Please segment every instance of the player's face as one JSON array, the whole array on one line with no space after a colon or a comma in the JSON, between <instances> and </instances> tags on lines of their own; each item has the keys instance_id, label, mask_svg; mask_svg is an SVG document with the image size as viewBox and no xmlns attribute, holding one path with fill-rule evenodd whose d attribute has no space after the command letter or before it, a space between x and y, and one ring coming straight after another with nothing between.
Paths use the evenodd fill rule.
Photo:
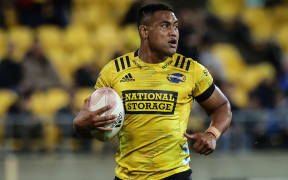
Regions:
<instances>
[{"instance_id":1,"label":"player's face","mask_svg":"<svg viewBox=\"0 0 288 180\"><path fill-rule=\"evenodd\" d=\"M178 21L174 13L170 11L156 11L151 17L150 22L148 28L148 39L150 47L153 50L164 55L170 56L176 53L179 37L178 25Z\"/></svg>"}]
</instances>

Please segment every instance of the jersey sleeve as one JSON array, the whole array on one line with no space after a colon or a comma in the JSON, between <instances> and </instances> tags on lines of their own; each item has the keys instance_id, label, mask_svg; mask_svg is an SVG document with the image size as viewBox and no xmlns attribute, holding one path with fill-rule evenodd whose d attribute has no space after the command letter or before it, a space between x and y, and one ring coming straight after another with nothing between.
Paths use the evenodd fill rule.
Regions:
<instances>
[{"instance_id":1,"label":"jersey sleeve","mask_svg":"<svg viewBox=\"0 0 288 180\"><path fill-rule=\"evenodd\" d=\"M94 85L95 89L97 89L103 87L111 87L112 89L111 76L111 70L109 70L110 68L109 69L109 64L107 64L107 65L103 67L103 68L98 75L98 78L97 78L95 86Z\"/></svg>"},{"instance_id":2,"label":"jersey sleeve","mask_svg":"<svg viewBox=\"0 0 288 180\"><path fill-rule=\"evenodd\" d=\"M194 98L199 102L201 102L207 99L211 96L215 89L215 86L213 82L213 78L207 69L202 65L196 62L195 63L195 77L196 79L195 88L192 93Z\"/></svg>"}]
</instances>

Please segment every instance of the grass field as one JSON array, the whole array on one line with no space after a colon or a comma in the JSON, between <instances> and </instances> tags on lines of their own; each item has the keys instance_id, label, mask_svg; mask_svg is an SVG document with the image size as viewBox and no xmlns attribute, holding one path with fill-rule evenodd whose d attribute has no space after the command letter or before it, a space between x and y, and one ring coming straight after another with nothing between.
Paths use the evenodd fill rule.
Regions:
<instances>
[{"instance_id":1,"label":"grass field","mask_svg":"<svg viewBox=\"0 0 288 180\"><path fill-rule=\"evenodd\" d=\"M104 155L96 154L73 154L69 153L65 154L46 154L42 155L36 154L26 154L11 156L2 153L0 161L0 179L3 180L112 180L114 176L114 169L115 165L112 152ZM193 172L193 180L288 180L288 152L272 151L268 152L259 152L225 153L223 152L214 154L210 156L202 156L192 153L192 160L191 165Z\"/></svg>"}]
</instances>

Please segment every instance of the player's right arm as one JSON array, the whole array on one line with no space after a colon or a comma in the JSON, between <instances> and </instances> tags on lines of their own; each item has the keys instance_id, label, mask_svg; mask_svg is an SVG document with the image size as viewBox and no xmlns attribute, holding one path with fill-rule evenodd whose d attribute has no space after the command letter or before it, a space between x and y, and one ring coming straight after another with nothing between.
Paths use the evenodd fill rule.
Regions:
<instances>
[{"instance_id":1,"label":"player's right arm","mask_svg":"<svg viewBox=\"0 0 288 180\"><path fill-rule=\"evenodd\" d=\"M110 109L112 107L106 106L104 106L104 107L92 112L89 109L90 102L91 96L89 96L89 97L85 99L84 106L83 104L82 108L78 114L74 119L73 122L73 126L76 132L80 135L84 137L92 137L90 133L92 129L93 130L97 130L106 131L112 130L112 128L108 128L104 127L104 126L113 122L117 119L115 115L112 115L100 116L104 113ZM110 87L110 83L109 74L109 65L106 65L102 70L97 80L95 87L95 89L97 89L101 87Z\"/></svg>"},{"instance_id":2,"label":"player's right arm","mask_svg":"<svg viewBox=\"0 0 288 180\"><path fill-rule=\"evenodd\" d=\"M104 126L113 122L117 119L115 115L111 115L101 116L104 112L108 111L111 107L109 106L105 106L95 111L91 112L89 109L89 106L91 97L90 95L87 99L86 97L84 104L82 108L78 114L74 119L73 122L73 126L76 132L83 137L92 137L90 133L92 129L93 130L97 130L106 131L112 130L112 128L105 128Z\"/></svg>"}]
</instances>

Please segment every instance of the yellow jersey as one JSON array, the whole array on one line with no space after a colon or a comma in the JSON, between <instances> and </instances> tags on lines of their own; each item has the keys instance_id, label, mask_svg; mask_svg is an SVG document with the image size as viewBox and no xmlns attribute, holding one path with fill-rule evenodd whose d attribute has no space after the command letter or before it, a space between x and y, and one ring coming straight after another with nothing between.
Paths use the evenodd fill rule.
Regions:
<instances>
[{"instance_id":1,"label":"yellow jersey","mask_svg":"<svg viewBox=\"0 0 288 180\"><path fill-rule=\"evenodd\" d=\"M116 154L116 161L117 165L115 172L117 177L124 180L131 179L151 179L155 180L164 178L189 169L190 155L187 140L183 135L186 130L190 113L194 99L198 101L202 101L206 99L213 93L214 89L213 79L207 69L192 59L176 53L161 63L153 64L146 63L139 58L136 51L124 55L111 61L101 70L95 86L96 89L102 87L111 87L119 94L123 101L125 112L125 118L123 126L118 135L119 139L119 148Z\"/></svg>"}]
</instances>

